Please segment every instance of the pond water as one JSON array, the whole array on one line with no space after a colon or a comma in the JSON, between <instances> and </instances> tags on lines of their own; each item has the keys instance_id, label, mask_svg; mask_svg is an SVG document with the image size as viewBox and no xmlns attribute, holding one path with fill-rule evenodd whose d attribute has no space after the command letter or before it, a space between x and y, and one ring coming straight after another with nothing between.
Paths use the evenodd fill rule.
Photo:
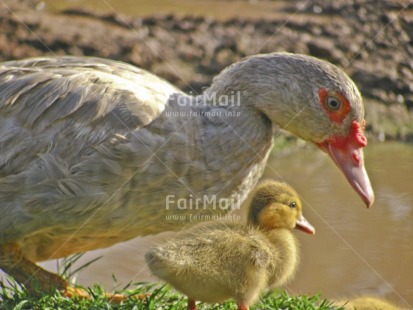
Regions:
<instances>
[{"instance_id":1,"label":"pond water","mask_svg":"<svg viewBox=\"0 0 413 310\"><path fill-rule=\"evenodd\" d=\"M376 201L372 208L366 209L363 203L328 157L314 147L306 147L287 153L273 153L270 157L264 176L284 180L294 186L301 196L304 203L304 212L307 219L315 226L317 233L313 237L297 231L302 250L302 262L296 277L286 288L292 294L313 294L319 292L326 298L346 298L363 294L383 296L407 308L413 308L413 183L413 146L396 143L384 143L382 144L370 144L365 151L366 166L376 194ZM109 290L113 287L112 273L124 284L130 281L153 281L145 267L143 255L149 246L153 243L169 237L168 232L157 236L137 239L103 250L87 253L81 263L103 254L102 259L90 266L78 275L78 282L85 284L100 282ZM49 261L46 266L51 269L56 265Z\"/></svg>"},{"instance_id":2,"label":"pond water","mask_svg":"<svg viewBox=\"0 0 413 310\"><path fill-rule=\"evenodd\" d=\"M120 1L116 0L45 0L41 3L45 4L45 8L51 10L56 11L71 8L84 8L95 11L113 14L126 14L130 16L141 16L157 14L172 14L199 16L209 16L221 19L237 17L246 17L257 18L272 17L280 13L281 10L289 1L261 1L263 0L239 1L205 0L159 0L155 1L151 0L124 0Z\"/></svg>"}]
</instances>

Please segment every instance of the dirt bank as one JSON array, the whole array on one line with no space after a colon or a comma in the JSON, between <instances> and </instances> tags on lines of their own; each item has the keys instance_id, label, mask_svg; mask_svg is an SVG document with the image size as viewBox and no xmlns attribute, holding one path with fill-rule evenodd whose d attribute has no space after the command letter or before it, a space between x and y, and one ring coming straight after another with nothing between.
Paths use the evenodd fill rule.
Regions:
<instances>
[{"instance_id":1,"label":"dirt bank","mask_svg":"<svg viewBox=\"0 0 413 310\"><path fill-rule=\"evenodd\" d=\"M227 20L218 20L208 17L199 17L167 15L142 17L107 15L76 9L68 10L58 13L49 12L42 3L34 0L3 0L0 4L0 60L16 59L42 55L82 55L106 57L135 64L163 77L188 92L200 92L222 68L247 55L277 51L304 53L326 59L342 67L356 82L365 98L369 136L378 139L393 139L413 141L413 1L338 0L333 2L317 0L286 2L279 10L277 17L264 19L239 18Z\"/></svg>"}]
</instances>

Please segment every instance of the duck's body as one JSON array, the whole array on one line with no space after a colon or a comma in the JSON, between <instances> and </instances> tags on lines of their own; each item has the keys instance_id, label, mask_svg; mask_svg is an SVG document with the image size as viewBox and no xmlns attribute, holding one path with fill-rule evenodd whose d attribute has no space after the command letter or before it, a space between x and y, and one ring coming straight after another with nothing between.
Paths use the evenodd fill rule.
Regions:
<instances>
[{"instance_id":1,"label":"duck's body","mask_svg":"<svg viewBox=\"0 0 413 310\"><path fill-rule=\"evenodd\" d=\"M1 138L0 178L1 242L17 242L26 257L34 261L41 261L65 256L70 254L108 246L135 237L178 228L187 224L186 220L170 221L167 216L176 214L178 198L201 197L234 198L234 205L238 205L262 174L272 143L273 125L261 115L239 108L236 116L226 114L232 108L207 106L199 99L197 103L167 83L142 70L117 62L83 58L66 58L66 67L59 62L54 63L49 60L28 62L20 86L12 80L0 86L0 94L9 100L0 99L0 131L8 133ZM205 208L197 214L225 213L229 210ZM20 96L13 97L7 92L11 87L23 89ZM156 107L145 108L146 100L164 103ZM234 152L230 155L218 157L214 154L224 154L228 146ZM55 100L54 96L70 97L74 100ZM233 134L233 126L243 133L242 137ZM11 70L10 74L22 74L22 68ZM188 203L188 210L179 210L180 215L191 214ZM169 208L165 204L165 197L171 194ZM28 84L34 80L38 80L36 84ZM92 87L86 85L93 80ZM137 100L140 106L133 106Z\"/></svg>"},{"instance_id":2,"label":"duck's body","mask_svg":"<svg viewBox=\"0 0 413 310\"><path fill-rule=\"evenodd\" d=\"M150 250L145 257L152 272L158 277L169 283L177 289L187 295L190 301L198 300L210 303L219 303L231 298L235 299L241 309L245 309L258 298L264 290L282 286L295 274L299 259L297 241L290 230L301 224L307 232L314 233L313 228L304 220L299 224L297 219L302 217L301 212L301 204L295 192L285 184L271 181L267 181L258 185L251 207L249 221L248 225L236 222L223 221L202 223L172 239ZM296 203L296 207L289 207L292 201Z\"/></svg>"},{"instance_id":3,"label":"duck's body","mask_svg":"<svg viewBox=\"0 0 413 310\"><path fill-rule=\"evenodd\" d=\"M8 271L21 256L32 262L41 261L104 247L136 237L180 228L188 223L192 208L196 208L198 214L227 213L230 209L217 206L213 199L229 199L232 206L238 207L261 175L267 160L277 126L319 146L330 155L368 206L372 204L374 197L363 163L363 147L367 144L362 132L364 112L360 95L352 81L339 69L330 64L308 56L279 53L251 57L229 67L221 73L203 95L192 98L150 73L127 64L95 58L73 57L39 58L0 64L0 255L1 269ZM20 281L28 275L16 275L15 267L12 271ZM178 215L180 220L170 220L169 215Z\"/></svg>"}]
</instances>

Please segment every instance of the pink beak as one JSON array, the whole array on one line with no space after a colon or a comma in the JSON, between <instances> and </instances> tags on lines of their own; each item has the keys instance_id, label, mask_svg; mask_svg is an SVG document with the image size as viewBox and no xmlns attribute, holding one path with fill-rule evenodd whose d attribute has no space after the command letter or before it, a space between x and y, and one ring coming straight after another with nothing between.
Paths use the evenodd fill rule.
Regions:
<instances>
[{"instance_id":1,"label":"pink beak","mask_svg":"<svg viewBox=\"0 0 413 310\"><path fill-rule=\"evenodd\" d=\"M333 137L323 142L317 144L320 148L328 154L342 171L352 186L361 197L368 207L372 206L374 199L374 193L370 183L370 181L364 166L363 155L362 149L367 143L367 141L360 129L360 125L354 120L348 137Z\"/></svg>"},{"instance_id":2,"label":"pink beak","mask_svg":"<svg viewBox=\"0 0 413 310\"><path fill-rule=\"evenodd\" d=\"M315 234L315 230L313 226L305 219L303 215L302 216L301 214L296 223L296 227L295 228L307 233L311 234Z\"/></svg>"}]
</instances>

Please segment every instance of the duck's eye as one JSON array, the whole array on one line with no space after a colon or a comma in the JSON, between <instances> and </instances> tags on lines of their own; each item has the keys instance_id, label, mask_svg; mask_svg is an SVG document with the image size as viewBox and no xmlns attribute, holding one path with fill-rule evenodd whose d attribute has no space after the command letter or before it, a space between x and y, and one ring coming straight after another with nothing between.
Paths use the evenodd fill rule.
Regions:
<instances>
[{"instance_id":1,"label":"duck's eye","mask_svg":"<svg viewBox=\"0 0 413 310\"><path fill-rule=\"evenodd\" d=\"M295 208L296 206L296 202L292 202L289 204L290 208Z\"/></svg>"},{"instance_id":2,"label":"duck's eye","mask_svg":"<svg viewBox=\"0 0 413 310\"><path fill-rule=\"evenodd\" d=\"M325 100L326 100L326 104L329 109L333 111L335 111L339 110L341 106L341 102L339 98L329 95L331 96L327 96Z\"/></svg>"}]
</instances>

